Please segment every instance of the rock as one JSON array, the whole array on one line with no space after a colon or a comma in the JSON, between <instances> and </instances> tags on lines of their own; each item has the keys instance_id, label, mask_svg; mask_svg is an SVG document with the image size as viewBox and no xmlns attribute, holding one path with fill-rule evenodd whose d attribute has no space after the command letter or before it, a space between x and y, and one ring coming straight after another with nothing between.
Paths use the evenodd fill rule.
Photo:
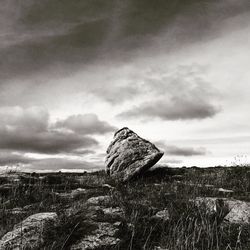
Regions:
<instances>
[{"instance_id":1,"label":"rock","mask_svg":"<svg viewBox=\"0 0 250 250\"><path fill-rule=\"evenodd\" d=\"M227 193L232 193L235 191L231 190L222 188L220 188L219 187L218 192Z\"/></svg>"},{"instance_id":2,"label":"rock","mask_svg":"<svg viewBox=\"0 0 250 250\"><path fill-rule=\"evenodd\" d=\"M224 221L231 223L244 224L250 224L250 202L247 202L238 200L223 198L200 197L195 199L195 203L199 206L203 203L206 207L208 212L211 213L219 213L223 215L224 215Z\"/></svg>"},{"instance_id":3,"label":"rock","mask_svg":"<svg viewBox=\"0 0 250 250\"><path fill-rule=\"evenodd\" d=\"M90 206L86 213L86 216L91 220L97 222L112 222L123 221L125 216L124 212L121 208L117 207L114 208L110 207L106 208L99 206Z\"/></svg>"},{"instance_id":4,"label":"rock","mask_svg":"<svg viewBox=\"0 0 250 250\"><path fill-rule=\"evenodd\" d=\"M123 210L119 207L110 207L111 197L107 195L101 196L93 197L89 198L85 204L87 209L85 212L85 216L87 217L89 221L96 229L84 236L76 244L72 245L70 249L75 250L91 250L108 249L112 248L113 249L121 243L121 239L119 238L120 232L123 227L122 221L124 221L125 214Z\"/></svg>"},{"instance_id":5,"label":"rock","mask_svg":"<svg viewBox=\"0 0 250 250\"><path fill-rule=\"evenodd\" d=\"M156 213L153 217L153 218L162 220L163 221L168 221L170 218L169 211L167 209L163 209L165 210L162 210Z\"/></svg>"},{"instance_id":6,"label":"rock","mask_svg":"<svg viewBox=\"0 0 250 250\"><path fill-rule=\"evenodd\" d=\"M105 218L108 221L117 221L122 220L125 216L125 214L123 210L119 207L110 207L106 208L103 208L102 211L104 220Z\"/></svg>"},{"instance_id":7,"label":"rock","mask_svg":"<svg viewBox=\"0 0 250 250\"><path fill-rule=\"evenodd\" d=\"M148 141L140 137L130 129L125 127L115 133L113 141L110 144L107 150L107 155L105 163L106 167L106 172L112 176L118 177L125 181L129 180L139 174L143 173L154 165L163 156L163 152L160 151L155 145Z\"/></svg>"},{"instance_id":8,"label":"rock","mask_svg":"<svg viewBox=\"0 0 250 250\"><path fill-rule=\"evenodd\" d=\"M225 219L227 222L234 223L246 224L250 224L250 202L246 202L237 200L229 200L227 201L230 212L226 215Z\"/></svg>"},{"instance_id":9,"label":"rock","mask_svg":"<svg viewBox=\"0 0 250 250\"><path fill-rule=\"evenodd\" d=\"M101 196L93 197L89 198L86 203L89 205L106 205L110 203L111 199L111 197L107 195L103 196Z\"/></svg>"},{"instance_id":10,"label":"rock","mask_svg":"<svg viewBox=\"0 0 250 250\"><path fill-rule=\"evenodd\" d=\"M1 238L0 243L0 249L9 249L13 250L26 249L39 249L43 242L43 233L46 228L47 223L50 222L55 222L57 217L56 213L39 213L30 216L17 225L15 225L13 230L7 233Z\"/></svg>"},{"instance_id":11,"label":"rock","mask_svg":"<svg viewBox=\"0 0 250 250\"><path fill-rule=\"evenodd\" d=\"M114 188L114 187L108 184L103 184L102 187L108 189L109 190L113 190Z\"/></svg>"},{"instance_id":12,"label":"rock","mask_svg":"<svg viewBox=\"0 0 250 250\"><path fill-rule=\"evenodd\" d=\"M87 250L104 249L116 246L120 243L120 239L116 237L116 236L119 231L120 222L112 223L114 224L110 223L102 222L104 223L98 223L98 228L91 233L92 234L86 236L76 244L75 243L72 247L71 245L71 250Z\"/></svg>"},{"instance_id":13,"label":"rock","mask_svg":"<svg viewBox=\"0 0 250 250\"><path fill-rule=\"evenodd\" d=\"M54 192L53 195L54 195L58 198L62 200L68 201L77 199L78 198L87 193L86 189L79 188L74 190L73 190L69 193L60 193Z\"/></svg>"}]
</instances>

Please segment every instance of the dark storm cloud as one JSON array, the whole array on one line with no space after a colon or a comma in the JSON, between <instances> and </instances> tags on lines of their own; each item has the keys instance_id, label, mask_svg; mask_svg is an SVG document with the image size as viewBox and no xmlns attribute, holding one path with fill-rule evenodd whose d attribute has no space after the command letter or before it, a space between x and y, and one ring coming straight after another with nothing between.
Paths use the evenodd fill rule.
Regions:
<instances>
[{"instance_id":1,"label":"dark storm cloud","mask_svg":"<svg viewBox=\"0 0 250 250\"><path fill-rule=\"evenodd\" d=\"M22 130L18 130L10 131L7 129L1 129L0 132L1 139L0 144L0 149L11 149L17 151L32 152L52 154L63 153L68 153L73 151L76 149L83 147L87 148L98 144L98 142L93 138L72 133L67 133L59 132L51 130L38 132L34 131L30 131L28 127L26 131Z\"/></svg>"},{"instance_id":2,"label":"dark storm cloud","mask_svg":"<svg viewBox=\"0 0 250 250\"><path fill-rule=\"evenodd\" d=\"M63 0L43 1L27 0L23 1L11 0L4 0L0 8L1 15L0 20L1 35L0 40L0 53L1 59L0 70L2 78L11 78L30 73L45 70L52 70L54 67L62 72L71 71L73 66L99 59L104 55L109 58L117 52L117 58L130 58L129 51L147 46L155 38L160 37L163 32L170 32L170 36L166 41L164 38L164 44L169 44L170 49L176 48L177 44L196 41L211 33L214 26L224 19L250 10L250 5L248 0L235 1L231 0L214 0L210 1L190 0L174 1L156 0L126 0L122 1L112 0L95 0L73 1Z\"/></svg>"},{"instance_id":3,"label":"dark storm cloud","mask_svg":"<svg viewBox=\"0 0 250 250\"><path fill-rule=\"evenodd\" d=\"M1 108L0 112L2 120L0 122L0 149L27 152L32 152L52 154L65 153L72 153L77 150L81 150L88 149L99 144L94 138L87 135L93 133L105 133L114 128L107 123L99 121L97 117L94 115L89 114L84 118L90 118L84 124L84 119L80 119L80 124L77 123L78 120L73 119L73 123L68 123L73 126L73 131L56 130L54 125L49 124L49 116L46 110L39 108L34 108L24 109L16 107L14 108ZM84 130L79 131L82 124L85 130L85 134L82 134ZM98 120L99 122L97 125L95 124ZM78 116L82 118L84 117Z\"/></svg>"},{"instance_id":4,"label":"dark storm cloud","mask_svg":"<svg viewBox=\"0 0 250 250\"><path fill-rule=\"evenodd\" d=\"M103 134L108 132L112 132L117 129L108 123L104 121L99 120L96 114L85 114L83 115L73 115L68 117L67 119L56 122L55 127L58 128L63 128L71 130L80 134L88 135L93 134Z\"/></svg>"},{"instance_id":5,"label":"dark storm cloud","mask_svg":"<svg viewBox=\"0 0 250 250\"><path fill-rule=\"evenodd\" d=\"M220 110L214 103L214 99L217 94L215 90L211 88L210 84L204 80L204 78L201 68L194 65L178 66L173 72L157 72L159 71L154 72L149 76L145 76L143 80L144 84L137 87L144 89L151 101L146 101L119 114L118 117L123 118L147 118L145 119L159 118L163 120L181 120L202 119L212 117L217 114Z\"/></svg>"},{"instance_id":6,"label":"dark storm cloud","mask_svg":"<svg viewBox=\"0 0 250 250\"><path fill-rule=\"evenodd\" d=\"M3 31L0 47L0 52L1 58L5 58L4 62L1 61L0 66L3 77L9 77L7 72L12 72L12 77L21 73L39 71L43 69L48 69L53 65L57 65L67 63L78 63L82 61L87 62L94 56L96 56L96 52L97 48L103 40L106 33L108 14L107 9L111 8L109 3L102 4L103 1L56 1L42 1L38 2L33 0L23 2L11 0L2 7L5 14L1 23L9 23L8 27Z\"/></svg>"}]
</instances>

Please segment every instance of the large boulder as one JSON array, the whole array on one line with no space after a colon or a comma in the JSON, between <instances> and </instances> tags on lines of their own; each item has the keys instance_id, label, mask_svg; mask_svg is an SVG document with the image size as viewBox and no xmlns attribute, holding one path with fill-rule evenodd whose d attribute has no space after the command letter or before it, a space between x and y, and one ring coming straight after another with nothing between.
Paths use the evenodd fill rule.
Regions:
<instances>
[{"instance_id":1,"label":"large boulder","mask_svg":"<svg viewBox=\"0 0 250 250\"><path fill-rule=\"evenodd\" d=\"M127 127L126 127L119 130L115 133L113 141L110 144L107 150L107 155L105 163L107 173L112 176L116 176L120 178L124 181L130 180L132 178L144 172L150 168L157 163L164 153L159 150L155 145L148 141L140 137Z\"/></svg>"},{"instance_id":2,"label":"large boulder","mask_svg":"<svg viewBox=\"0 0 250 250\"><path fill-rule=\"evenodd\" d=\"M57 218L57 213L40 213L32 215L25 219L25 220L14 226L14 229L3 236L0 241L0 249L10 249L14 250L25 249L40 249L43 243L43 234L47 227L51 226L55 223Z\"/></svg>"}]
</instances>

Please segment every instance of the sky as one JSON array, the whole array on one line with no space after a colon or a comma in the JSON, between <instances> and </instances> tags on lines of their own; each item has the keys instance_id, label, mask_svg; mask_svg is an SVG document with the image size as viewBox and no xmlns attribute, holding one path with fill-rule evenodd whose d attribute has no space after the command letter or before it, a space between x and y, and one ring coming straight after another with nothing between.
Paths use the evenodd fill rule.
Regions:
<instances>
[{"instance_id":1,"label":"sky","mask_svg":"<svg viewBox=\"0 0 250 250\"><path fill-rule=\"evenodd\" d=\"M250 82L250 0L244 0L88 0L22 0L2 0L0 9L0 170L16 168L22 171L89 171L103 169L106 150L116 130L123 127L128 127L142 137L151 141L165 153L159 163L173 167L194 166L205 167L209 166L246 164L250 163L250 114L249 110Z\"/></svg>"}]
</instances>

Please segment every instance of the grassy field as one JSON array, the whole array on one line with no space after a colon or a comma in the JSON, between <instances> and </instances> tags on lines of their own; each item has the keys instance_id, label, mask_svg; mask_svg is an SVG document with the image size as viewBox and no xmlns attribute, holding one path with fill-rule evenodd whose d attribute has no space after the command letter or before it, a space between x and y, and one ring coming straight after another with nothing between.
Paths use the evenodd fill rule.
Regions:
<instances>
[{"instance_id":1,"label":"grassy field","mask_svg":"<svg viewBox=\"0 0 250 250\"><path fill-rule=\"evenodd\" d=\"M57 212L58 220L55 226L48 227L44 234L45 239L42 249L67 249L85 235L91 234L96 228L90 220L92 210L85 204L90 197L106 196L110 197L107 206L115 208L120 207L124 212L119 233L121 241L118 245L109 249L146 249L193 250L197 249L212 250L223 249L246 250L250 249L250 228L249 223L241 224L226 223L224 218L229 211L225 210L222 205L216 212L209 212L204 204L197 206L195 199L199 197L212 197L232 199L250 202L250 167L237 166L233 167L197 168L156 168L128 183L122 183L107 176L104 171L83 174L69 173L26 174L12 172L0 177L0 238L7 232L11 230L15 224L21 221L29 215L41 212ZM67 194L80 188L88 191L69 198L59 194ZM158 211L167 211L167 219L155 217ZM112 217L105 220L112 220Z\"/></svg>"}]
</instances>

